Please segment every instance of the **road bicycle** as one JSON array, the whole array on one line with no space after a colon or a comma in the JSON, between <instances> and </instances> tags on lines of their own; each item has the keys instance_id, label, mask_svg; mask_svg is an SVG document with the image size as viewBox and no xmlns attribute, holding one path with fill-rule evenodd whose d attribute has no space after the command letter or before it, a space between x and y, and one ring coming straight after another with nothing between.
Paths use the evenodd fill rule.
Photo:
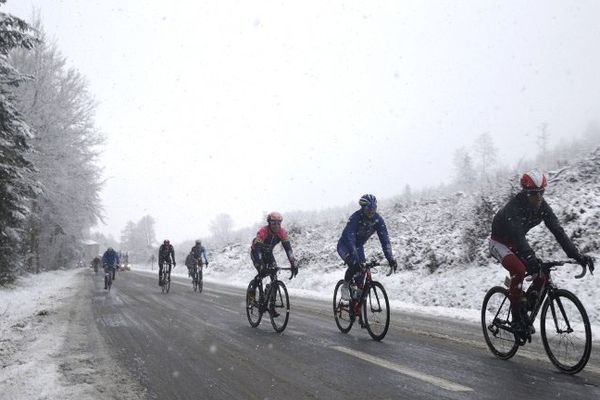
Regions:
<instances>
[{"instance_id":1,"label":"road bicycle","mask_svg":"<svg viewBox=\"0 0 600 400\"><path fill-rule=\"evenodd\" d=\"M195 263L195 265L192 274L193 286L194 292L202 292L203 288L203 264L199 261Z\"/></svg>"},{"instance_id":2,"label":"road bicycle","mask_svg":"<svg viewBox=\"0 0 600 400\"><path fill-rule=\"evenodd\" d=\"M335 287L333 297L333 311L336 324L339 329L342 333L348 333L351 329L357 316L361 328L366 328L370 336L375 340L379 341L383 339L387 333L389 327L390 317L390 310L388 296L382 284L372 279L372 274L376 274L377 270L371 268L381 265L376 260L363 265L360 279L352 293L349 301L342 298L342 287L344 280L339 280ZM387 275L391 275L391 266L390 271Z\"/></svg>"},{"instance_id":3,"label":"road bicycle","mask_svg":"<svg viewBox=\"0 0 600 400\"><path fill-rule=\"evenodd\" d=\"M481 322L486 344L494 355L501 359L507 360L515 355L519 347L531 341L531 335L535 333L534 322L539 312L540 318L540 334L544 348L551 362L560 370L569 374L576 374L584 368L589 359L592 346L592 335L588 315L580 300L570 291L558 288L551 278L551 271L565 264L578 264L574 260L543 262L537 274L527 274L526 281L532 281L536 278L542 284L534 291L531 283L521 302L522 311L527 329L526 331L515 329L512 320L510 301L508 297L509 291L506 287L496 286L491 288L484 297L481 313ZM587 273L585 264L580 274L574 277L580 279ZM504 285L511 285L508 276ZM593 275L593 264L590 264L590 271Z\"/></svg>"},{"instance_id":4,"label":"road bicycle","mask_svg":"<svg viewBox=\"0 0 600 400\"><path fill-rule=\"evenodd\" d=\"M171 280L171 264L166 262L163 266L161 278L162 286L161 284L161 289L162 293L169 293Z\"/></svg>"},{"instance_id":5,"label":"road bicycle","mask_svg":"<svg viewBox=\"0 0 600 400\"><path fill-rule=\"evenodd\" d=\"M284 282L278 279L278 272L284 270L291 270L291 268L280 268L275 265L267 266L264 274L259 275L249 283L246 296L246 310L248 321L253 328L258 327L265 312L269 313L271 323L274 330L279 333L284 331L288 323L290 306L288 292ZM262 280L262 276L269 276L270 282L263 288ZM254 283L258 279L258 284ZM293 275L288 279L292 279Z\"/></svg>"}]
</instances>

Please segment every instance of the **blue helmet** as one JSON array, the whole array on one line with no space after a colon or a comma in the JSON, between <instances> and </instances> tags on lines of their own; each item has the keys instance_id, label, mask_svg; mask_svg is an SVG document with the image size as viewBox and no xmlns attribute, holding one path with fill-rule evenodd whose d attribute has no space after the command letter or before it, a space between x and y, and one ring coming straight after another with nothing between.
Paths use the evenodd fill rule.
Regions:
<instances>
[{"instance_id":1,"label":"blue helmet","mask_svg":"<svg viewBox=\"0 0 600 400\"><path fill-rule=\"evenodd\" d=\"M359 200L359 205L364 209L368 209L375 210L377 207L377 201L375 196L371 194L364 194Z\"/></svg>"}]
</instances>

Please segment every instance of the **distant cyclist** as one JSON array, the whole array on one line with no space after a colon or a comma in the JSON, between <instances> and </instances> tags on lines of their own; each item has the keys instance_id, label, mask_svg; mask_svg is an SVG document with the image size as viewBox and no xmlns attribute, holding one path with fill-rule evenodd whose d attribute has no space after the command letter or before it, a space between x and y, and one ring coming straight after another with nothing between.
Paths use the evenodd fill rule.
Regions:
<instances>
[{"instance_id":1,"label":"distant cyclist","mask_svg":"<svg viewBox=\"0 0 600 400\"><path fill-rule=\"evenodd\" d=\"M112 247L108 247L104 253L102 257L102 262L103 268L105 273L111 273L112 280L116 279L115 278L115 274L119 264L119 257L116 251ZM105 290L108 289L107 285L107 281L105 279Z\"/></svg>"},{"instance_id":2,"label":"distant cyclist","mask_svg":"<svg viewBox=\"0 0 600 400\"><path fill-rule=\"evenodd\" d=\"M500 262L504 268L509 271L511 278L509 293L513 318L513 324L518 334L526 334L527 328L523 321L521 302L521 297L526 295L522 292L522 284L526 273L536 273L540 267L540 261L526 239L526 235L528 231L543 221L546 226L552 233L568 257L574 259L583 266L587 265L592 272L594 268L593 261L590 256L581 254L566 234L549 204L543 198L544 192L547 185L547 177L539 171L532 171L522 175L520 182L522 190L507 203L493 218L491 237L489 243L490 254ZM544 282L545 277L537 276L529 290L538 290Z\"/></svg>"},{"instance_id":3,"label":"distant cyclist","mask_svg":"<svg viewBox=\"0 0 600 400\"><path fill-rule=\"evenodd\" d=\"M286 253L292 272L292 277L297 275L298 269L289 239L288 232L281 226L283 218L279 212L270 212L267 217L267 224L259 229L251 245L251 257L253 264L257 271L257 274L252 283L252 287L255 289L261 279L267 276L268 268L276 264L273 254L273 249L280 241Z\"/></svg>"},{"instance_id":4,"label":"distant cyclist","mask_svg":"<svg viewBox=\"0 0 600 400\"><path fill-rule=\"evenodd\" d=\"M192 256L199 266L205 265L207 268L209 263L206 256L206 251L204 247L202 245L201 240L195 240L195 245L191 248L191 252Z\"/></svg>"},{"instance_id":5,"label":"distant cyclist","mask_svg":"<svg viewBox=\"0 0 600 400\"><path fill-rule=\"evenodd\" d=\"M98 255L92 260L91 265L95 273L97 273L101 264L101 255Z\"/></svg>"},{"instance_id":6,"label":"distant cyclist","mask_svg":"<svg viewBox=\"0 0 600 400\"><path fill-rule=\"evenodd\" d=\"M360 280L362 273L362 266L366 262L364 250L364 244L376 231L385 256L391 268L395 271L397 268L397 263L394 258L390 241L386 225L384 219L377 212L377 201L375 196L371 194L365 194L359 200L359 204L361 209L353 213L350 217L337 244L337 249L338 253L342 259L348 266L344 278L344 283L341 291L343 300L349 300L350 296L349 287Z\"/></svg>"},{"instance_id":7,"label":"distant cyclist","mask_svg":"<svg viewBox=\"0 0 600 400\"><path fill-rule=\"evenodd\" d=\"M170 273L171 269L171 264L174 268L176 265L174 251L173 247L168 239L165 239L163 243L159 248L158 256L159 272L159 286L162 286L162 282L161 280L163 269L163 265L167 263Z\"/></svg>"}]
</instances>

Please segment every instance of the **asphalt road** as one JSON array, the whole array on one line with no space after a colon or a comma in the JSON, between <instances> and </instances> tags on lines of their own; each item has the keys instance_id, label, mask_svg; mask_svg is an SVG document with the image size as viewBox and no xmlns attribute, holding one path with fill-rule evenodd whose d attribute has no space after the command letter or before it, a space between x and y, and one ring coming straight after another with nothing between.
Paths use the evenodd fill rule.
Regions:
<instances>
[{"instance_id":1,"label":"asphalt road","mask_svg":"<svg viewBox=\"0 0 600 400\"><path fill-rule=\"evenodd\" d=\"M290 295L291 310L289 323L283 334L275 334L267 317L258 328L250 328L245 314L244 291L238 288L207 283L202 294L194 293L189 279L173 278L170 294L162 294L154 276L142 273L126 272L119 274L110 294L104 291L101 278L94 277L91 291L93 316L113 358L139 381L149 399L519 399L600 399L600 371L598 358L593 349L590 364L575 377L559 373L545 356L538 335L511 360L503 361L495 358L486 347L479 326L447 319L425 318L392 310L390 331L382 342L374 342L365 330L355 325L349 334L340 334L333 319L330 303Z\"/></svg>"}]
</instances>

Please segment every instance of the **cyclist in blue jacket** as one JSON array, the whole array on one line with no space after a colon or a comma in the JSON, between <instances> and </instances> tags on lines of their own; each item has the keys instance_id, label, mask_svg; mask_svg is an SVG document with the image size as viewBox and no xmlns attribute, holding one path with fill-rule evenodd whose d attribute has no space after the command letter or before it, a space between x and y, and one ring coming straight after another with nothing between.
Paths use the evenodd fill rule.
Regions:
<instances>
[{"instance_id":1,"label":"cyclist in blue jacket","mask_svg":"<svg viewBox=\"0 0 600 400\"><path fill-rule=\"evenodd\" d=\"M352 214L337 244L337 251L340 256L348 266L346 271L342 288L342 297L345 301L350 299L349 286L353 277L358 281L362 273L362 265L366 262L363 245L376 231L385 256L388 261L391 268L395 271L397 267L397 263L394 258L390 241L386 225L384 220L377 212L377 201L375 196L371 194L365 194L360 198L359 203L361 209Z\"/></svg>"},{"instance_id":2,"label":"cyclist in blue jacket","mask_svg":"<svg viewBox=\"0 0 600 400\"><path fill-rule=\"evenodd\" d=\"M111 272L113 281L115 278L115 272L118 267L119 263L119 257L116 251L112 247L108 247L108 248L104 253L102 257L102 264L105 272ZM107 289L106 280L105 282L105 289Z\"/></svg>"}]
</instances>

